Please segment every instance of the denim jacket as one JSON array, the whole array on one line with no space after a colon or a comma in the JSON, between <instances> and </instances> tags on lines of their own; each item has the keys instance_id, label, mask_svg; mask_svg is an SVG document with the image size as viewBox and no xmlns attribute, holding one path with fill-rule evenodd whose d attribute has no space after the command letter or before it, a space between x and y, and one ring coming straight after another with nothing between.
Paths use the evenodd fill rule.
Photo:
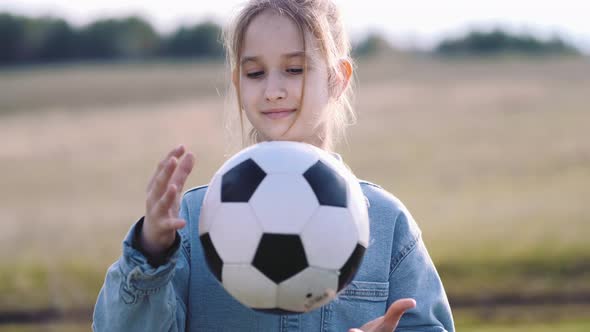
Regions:
<instances>
[{"instance_id":1,"label":"denim jacket","mask_svg":"<svg viewBox=\"0 0 590 332\"><path fill-rule=\"evenodd\" d=\"M454 331L452 314L442 283L421 238L421 232L409 212L399 200L377 185L362 181L361 186L367 199L370 223L370 242L360 267L354 279L331 303L307 313L294 315L279 315L256 312L242 305L227 293L207 268L197 230L201 204L207 187L197 187L186 192L181 203L180 215L188 223L179 233L177 244L167 261L155 268L148 262L146 257L134 247L134 237L141 223L136 223L123 241L123 256L109 268L95 307L92 326L94 331L124 331L128 332L169 331L330 331L345 332L354 327L358 327L384 314L387 308L397 299L408 297L416 299L417 306L403 314L396 331Z\"/></svg>"}]
</instances>

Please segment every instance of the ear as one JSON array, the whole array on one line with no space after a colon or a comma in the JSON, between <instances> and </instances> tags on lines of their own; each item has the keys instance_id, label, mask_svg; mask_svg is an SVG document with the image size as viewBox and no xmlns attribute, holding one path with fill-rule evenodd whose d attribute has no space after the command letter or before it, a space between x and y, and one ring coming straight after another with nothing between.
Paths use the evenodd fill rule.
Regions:
<instances>
[{"instance_id":1,"label":"ear","mask_svg":"<svg viewBox=\"0 0 590 332\"><path fill-rule=\"evenodd\" d=\"M339 79L337 92L335 98L339 98L344 91L345 91L349 84L352 76L353 70L352 64L349 60L345 59L341 59L338 64L339 76L338 74Z\"/></svg>"}]
</instances>

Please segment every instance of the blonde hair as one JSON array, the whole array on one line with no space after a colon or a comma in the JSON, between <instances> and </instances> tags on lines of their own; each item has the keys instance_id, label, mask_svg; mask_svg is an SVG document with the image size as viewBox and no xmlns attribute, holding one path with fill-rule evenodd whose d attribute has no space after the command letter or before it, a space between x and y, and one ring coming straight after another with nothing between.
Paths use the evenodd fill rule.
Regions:
<instances>
[{"instance_id":1,"label":"blonde hair","mask_svg":"<svg viewBox=\"0 0 590 332\"><path fill-rule=\"evenodd\" d=\"M328 69L328 87L330 95L334 95L344 74L340 66L341 60L347 60L352 66L353 62L351 55L351 45L343 26L339 10L331 0L250 0L238 14L233 21L224 32L224 44L231 75L240 71L240 58L246 29L254 17L266 10L271 10L292 20L300 30L303 40L304 52L306 52L305 34L308 30L320 45L320 49L326 61ZM352 78L345 90L340 92L339 96L330 107L332 114L328 129L328 133L324 140L325 147L329 150L333 149L334 145L344 137L346 127L356 122L356 116L352 107ZM247 142L244 138L244 125L239 84L236 84L235 90L237 99L242 141L243 146L261 142L260 134L253 128L250 130ZM305 69L302 89L305 84ZM301 105L304 97L302 90Z\"/></svg>"}]
</instances>

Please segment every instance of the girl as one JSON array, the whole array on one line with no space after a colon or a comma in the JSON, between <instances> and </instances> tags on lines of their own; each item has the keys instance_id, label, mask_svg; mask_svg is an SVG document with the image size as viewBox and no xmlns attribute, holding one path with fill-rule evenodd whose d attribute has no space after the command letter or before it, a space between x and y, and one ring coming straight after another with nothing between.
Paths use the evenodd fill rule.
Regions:
<instances>
[{"instance_id":1,"label":"girl","mask_svg":"<svg viewBox=\"0 0 590 332\"><path fill-rule=\"evenodd\" d=\"M180 199L180 194L194 163L194 156L181 145L172 151L161 161L148 185L145 216L133 226L124 241L123 255L108 271L95 308L92 327L96 331L392 331L396 328L406 331L454 331L453 321L444 289L420 236L420 230L402 203L379 186L360 181L369 206L371 242L356 277L337 299L319 309L304 314L280 316L256 312L241 305L229 295L208 271L199 240L197 227L201 203L206 191L206 186L191 189ZM253 0L248 3L238 16L225 41L241 118L244 113L252 127L249 137L251 143L273 140L301 141L331 151L345 124L352 114L349 101L350 81L353 69L349 45L337 10L331 0Z\"/></svg>"}]
</instances>

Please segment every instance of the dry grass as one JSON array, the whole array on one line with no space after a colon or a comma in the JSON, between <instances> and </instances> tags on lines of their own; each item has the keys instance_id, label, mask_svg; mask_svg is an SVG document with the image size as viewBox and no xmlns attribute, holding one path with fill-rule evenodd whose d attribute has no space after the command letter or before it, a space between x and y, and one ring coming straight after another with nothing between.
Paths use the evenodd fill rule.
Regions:
<instances>
[{"instance_id":1,"label":"dry grass","mask_svg":"<svg viewBox=\"0 0 590 332\"><path fill-rule=\"evenodd\" d=\"M536 267L561 263L566 256L574 266L590 257L587 238L590 233L590 156L589 111L590 63L587 59L568 59L477 61L402 60L379 59L360 63L358 97L359 124L350 130L350 143L339 149L358 176L381 184L403 200L418 221L435 262L443 267L474 263L481 269L523 262L540 262ZM51 305L65 307L92 304L106 267L119 256L122 237L135 219L143 213L144 187L158 159L171 147L184 142L197 156L197 169L189 181L189 186L205 183L224 159L225 146L222 119L224 104L215 89L224 90L222 65L185 63L155 65L70 67L58 69L33 69L0 73L0 129L0 221L0 276L1 308ZM529 280L507 272L507 279L497 276L498 290L527 284ZM472 272L457 277L460 283L446 279L442 268L443 279L451 290L460 288ZM575 291L589 275L585 264L570 288ZM559 282L542 280L538 289L558 288ZM476 290L482 285L475 280L469 289ZM571 276L557 274L562 282Z\"/></svg>"},{"instance_id":2,"label":"dry grass","mask_svg":"<svg viewBox=\"0 0 590 332\"><path fill-rule=\"evenodd\" d=\"M514 64L496 63L439 64L440 70L430 68L430 77L411 83L395 80L361 85L359 105L370 104L359 109L371 111L362 114L359 126L352 131L352 143L347 158L358 172L384 185L403 199L420 222L436 258L456 260L470 254L480 258L484 251L496 257L500 255L530 254L545 247L545 253L584 244L590 211L584 202L590 195L590 142L588 103L590 99L586 92L590 82L590 75L580 76L580 72L590 73L590 65L583 62L577 64L552 62ZM562 79L552 73L567 69L571 71L571 80ZM370 151L361 148L371 146Z\"/></svg>"}]
</instances>

